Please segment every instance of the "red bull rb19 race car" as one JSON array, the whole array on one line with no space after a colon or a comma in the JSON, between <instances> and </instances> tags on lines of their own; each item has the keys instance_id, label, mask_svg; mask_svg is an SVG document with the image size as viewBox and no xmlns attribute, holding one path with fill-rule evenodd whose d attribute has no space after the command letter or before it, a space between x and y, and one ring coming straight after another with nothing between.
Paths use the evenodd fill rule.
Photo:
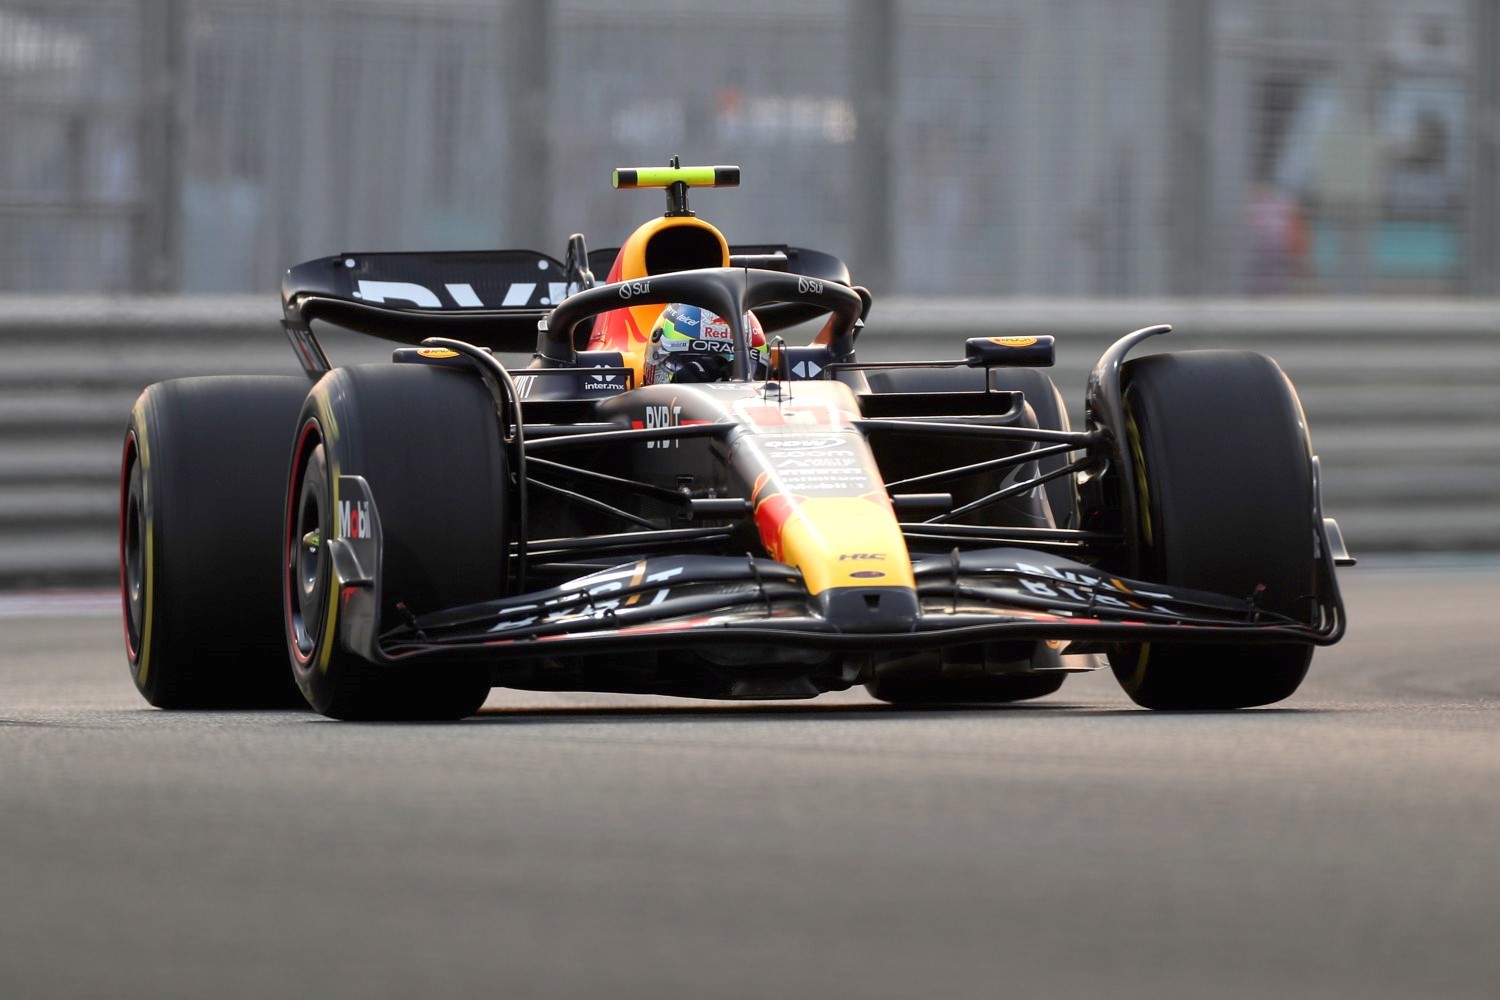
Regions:
<instances>
[{"instance_id":1,"label":"red bull rb19 race car","mask_svg":"<svg viewBox=\"0 0 1500 1000\"><path fill-rule=\"evenodd\" d=\"M454 719L476 712L493 686L731 698L802 698L861 685L888 703L1011 702L1056 692L1069 673L1108 661L1130 698L1152 709L1230 709L1275 703L1297 690L1316 647L1337 642L1346 628L1335 568L1350 563L1335 523L1321 512L1318 466L1295 389L1271 358L1237 350L1126 356L1168 325L1130 332L1105 352L1087 380L1084 428L1074 430L1050 377L1051 336L972 338L930 362L882 362L856 357L872 299L834 255L783 245L735 245L688 208L689 188L737 185L735 167L672 167L616 171L617 188L664 188L668 207L615 249L592 252L574 235L562 260L534 251L339 254L290 268L283 281L284 326L305 375L185 378L149 386L134 405L124 443L120 551L127 656L135 683L153 706L247 707L301 700L338 719ZM397 342L391 363L333 367L313 332L319 322ZM525 367L508 368L496 354L533 350Z\"/></svg>"}]
</instances>

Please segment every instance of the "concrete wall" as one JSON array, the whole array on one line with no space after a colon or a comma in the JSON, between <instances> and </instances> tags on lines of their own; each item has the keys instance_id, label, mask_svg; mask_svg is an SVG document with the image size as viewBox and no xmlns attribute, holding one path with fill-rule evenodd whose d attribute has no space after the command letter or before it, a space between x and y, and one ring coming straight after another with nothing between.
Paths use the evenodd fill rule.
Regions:
<instances>
[{"instance_id":1,"label":"concrete wall","mask_svg":"<svg viewBox=\"0 0 1500 1000\"><path fill-rule=\"evenodd\" d=\"M1500 302L1369 301L1300 303L1220 300L1106 301L1007 300L927 301L891 298L877 304L861 346L865 360L961 356L964 336L1051 333L1059 340L1056 377L1076 416L1087 370L1111 339L1150 322L1174 322L1177 331L1152 343L1153 350L1235 347L1264 351L1279 361L1298 387L1324 470L1326 511L1339 519L1355 555L1379 551L1500 551ZM130 404L144 386L165 378L198 374L295 372L299 369L278 325L277 302L269 296L200 298L0 298L0 586L109 584L115 577L119 448ZM389 344L327 330L323 341L335 363L388 359Z\"/></svg>"}]
</instances>

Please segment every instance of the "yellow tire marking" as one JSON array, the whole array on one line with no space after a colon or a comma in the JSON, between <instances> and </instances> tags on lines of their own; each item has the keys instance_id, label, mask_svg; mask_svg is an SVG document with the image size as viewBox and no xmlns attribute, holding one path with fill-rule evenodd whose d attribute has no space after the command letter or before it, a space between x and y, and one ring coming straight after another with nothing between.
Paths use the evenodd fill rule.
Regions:
<instances>
[{"instance_id":1,"label":"yellow tire marking","mask_svg":"<svg viewBox=\"0 0 1500 1000\"><path fill-rule=\"evenodd\" d=\"M149 673L154 601L154 529L146 494L149 487L150 452L145 432L145 404L144 395L133 408L132 417L136 427L135 441L138 459L142 472L142 516L146 526L144 539L145 553L145 564L142 585L145 592L143 617L144 621L136 663L136 684L143 689Z\"/></svg>"},{"instance_id":2,"label":"yellow tire marking","mask_svg":"<svg viewBox=\"0 0 1500 1000\"><path fill-rule=\"evenodd\" d=\"M145 436L146 418L146 394L143 393L132 408L132 420L137 429L136 442L137 448L143 469L149 469L150 461L149 446Z\"/></svg>"},{"instance_id":3,"label":"yellow tire marking","mask_svg":"<svg viewBox=\"0 0 1500 1000\"><path fill-rule=\"evenodd\" d=\"M1135 476L1138 493L1138 504L1142 535L1147 545L1154 542L1149 506L1150 492L1146 476L1146 468L1137 425L1132 412L1126 411L1127 435L1135 467Z\"/></svg>"},{"instance_id":4,"label":"yellow tire marking","mask_svg":"<svg viewBox=\"0 0 1500 1000\"><path fill-rule=\"evenodd\" d=\"M143 584L145 590L144 625L141 641L141 648L137 656L138 670L137 683L144 686L148 675L152 632L154 597L154 533L151 519L147 517L144 543L146 551L145 558L145 568Z\"/></svg>"},{"instance_id":5,"label":"yellow tire marking","mask_svg":"<svg viewBox=\"0 0 1500 1000\"><path fill-rule=\"evenodd\" d=\"M1149 545L1154 541L1149 505L1150 493L1140 435L1133 411L1126 410L1127 436L1135 467L1135 476L1138 493L1138 510L1143 540ZM1144 684L1151 652L1151 643L1145 642L1140 645L1130 683L1130 690L1137 690Z\"/></svg>"},{"instance_id":6,"label":"yellow tire marking","mask_svg":"<svg viewBox=\"0 0 1500 1000\"><path fill-rule=\"evenodd\" d=\"M339 586L333 571L331 556L325 552L328 563L326 568L329 575L329 602L321 637L323 645L318 662L319 671L326 674L330 661L332 651L337 642L336 632L338 612ZM329 443L326 439L323 443L325 454L325 463L331 482L331 505L326 514L336 529L339 506L339 465L330 453ZM320 417L324 410L332 407L320 406ZM335 533L330 531L330 540ZM326 404L326 400L319 401Z\"/></svg>"},{"instance_id":7,"label":"yellow tire marking","mask_svg":"<svg viewBox=\"0 0 1500 1000\"><path fill-rule=\"evenodd\" d=\"M1147 642L1141 644L1137 657L1136 666L1131 678L1130 690L1138 690L1144 682L1151 651L1151 643Z\"/></svg>"}]
</instances>

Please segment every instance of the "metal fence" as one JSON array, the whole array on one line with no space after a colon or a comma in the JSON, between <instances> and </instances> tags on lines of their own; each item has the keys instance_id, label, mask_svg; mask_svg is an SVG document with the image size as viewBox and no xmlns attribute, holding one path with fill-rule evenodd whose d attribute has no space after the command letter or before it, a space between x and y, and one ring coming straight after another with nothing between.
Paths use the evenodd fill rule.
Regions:
<instances>
[{"instance_id":1,"label":"metal fence","mask_svg":"<svg viewBox=\"0 0 1500 1000\"><path fill-rule=\"evenodd\" d=\"M170 0L2 0L0 25L0 291L269 291L287 263L340 249L529 246L559 251L567 232L584 230L596 245L616 242L653 207L645 195L609 191L610 167L684 159L743 165L743 190L701 194L695 204L736 241L786 240L839 252L877 292L1053 296L1404 294L1453 296L1500 291L1500 0L763 0L753 5L727 0Z\"/></svg>"}]
</instances>

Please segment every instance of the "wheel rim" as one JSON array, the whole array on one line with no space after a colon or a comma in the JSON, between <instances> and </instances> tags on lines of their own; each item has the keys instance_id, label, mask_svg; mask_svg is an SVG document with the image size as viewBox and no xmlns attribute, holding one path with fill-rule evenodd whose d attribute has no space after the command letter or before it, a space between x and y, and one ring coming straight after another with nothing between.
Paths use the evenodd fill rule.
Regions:
<instances>
[{"instance_id":1,"label":"wheel rim","mask_svg":"<svg viewBox=\"0 0 1500 1000\"><path fill-rule=\"evenodd\" d=\"M326 555L324 487L317 472L322 464L314 460L321 448L320 444L310 452L300 468L301 478L286 543L286 569L291 639L297 659L303 664L310 662L321 638L324 618L323 607L326 600L328 559Z\"/></svg>"},{"instance_id":2,"label":"wheel rim","mask_svg":"<svg viewBox=\"0 0 1500 1000\"><path fill-rule=\"evenodd\" d=\"M127 639L132 660L138 658L141 648L141 637L144 632L146 575L145 568L145 513L141 487L141 475L139 463L134 461L129 478L122 521L122 583L125 600Z\"/></svg>"}]
</instances>

